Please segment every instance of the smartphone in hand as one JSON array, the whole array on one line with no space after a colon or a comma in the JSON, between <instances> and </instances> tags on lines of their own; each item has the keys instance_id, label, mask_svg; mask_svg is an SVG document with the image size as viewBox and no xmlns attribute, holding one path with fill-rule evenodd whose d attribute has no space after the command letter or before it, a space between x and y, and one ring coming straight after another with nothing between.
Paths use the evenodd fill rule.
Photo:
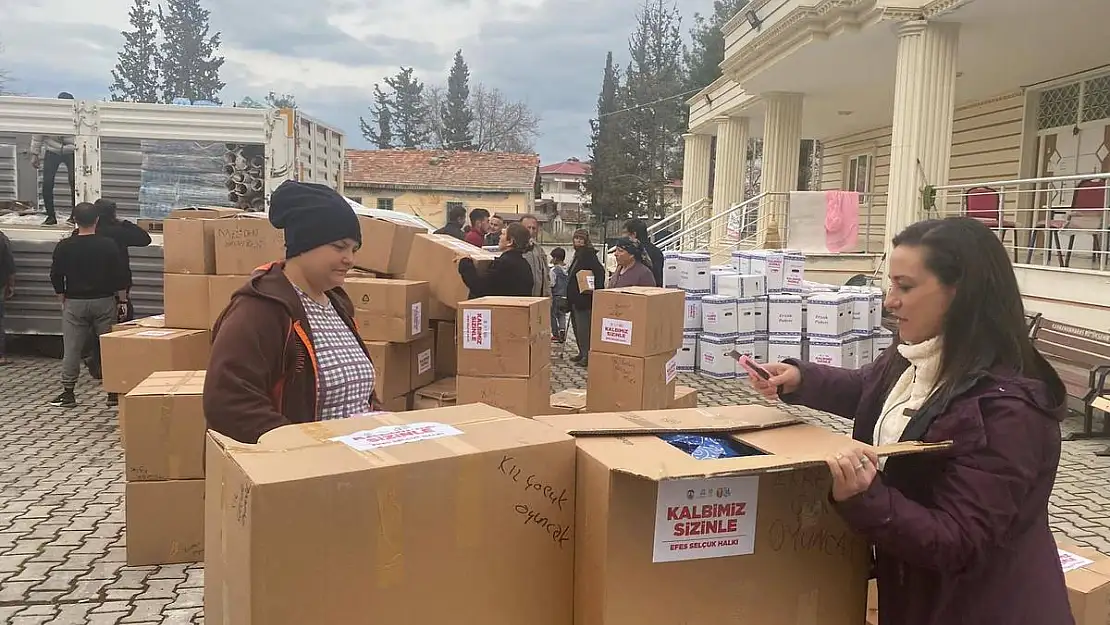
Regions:
<instances>
[{"instance_id":1,"label":"smartphone in hand","mask_svg":"<svg viewBox=\"0 0 1110 625\"><path fill-rule=\"evenodd\" d=\"M767 370L760 366L753 360L749 356L741 354L734 349L728 354L732 357L742 366L750 372L755 374L765 380L769 380L771 375Z\"/></svg>"}]
</instances>

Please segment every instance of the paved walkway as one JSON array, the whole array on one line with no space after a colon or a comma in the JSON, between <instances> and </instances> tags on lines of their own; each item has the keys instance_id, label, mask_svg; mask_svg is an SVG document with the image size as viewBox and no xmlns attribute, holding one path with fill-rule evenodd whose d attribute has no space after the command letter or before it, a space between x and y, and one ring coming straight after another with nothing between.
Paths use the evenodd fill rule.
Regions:
<instances>
[{"instance_id":1,"label":"paved walkway","mask_svg":"<svg viewBox=\"0 0 1110 625\"><path fill-rule=\"evenodd\" d=\"M59 361L43 358L18 358L13 365L0 368L0 623L13 625L151 623L182 625L202 623L203 566L125 567L122 455L118 442L116 411L105 407L98 385L84 377L78 390L82 407L69 411L45 405L58 391ZM1092 456L1099 444L1067 442L1052 508L1053 526L1078 541L1110 554L1110 460ZM742 384L685 376L679 382L699 388L703 406L759 402ZM585 387L584 370L556 360L552 380L556 390ZM846 433L847 421L799 409L796 413Z\"/></svg>"}]
</instances>

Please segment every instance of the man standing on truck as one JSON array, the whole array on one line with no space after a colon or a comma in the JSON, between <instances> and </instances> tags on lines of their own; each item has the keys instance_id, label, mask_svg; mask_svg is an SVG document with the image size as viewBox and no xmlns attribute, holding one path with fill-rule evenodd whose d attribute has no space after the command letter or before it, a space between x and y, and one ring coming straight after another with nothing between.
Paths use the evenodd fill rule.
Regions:
<instances>
[{"instance_id":1,"label":"man standing on truck","mask_svg":"<svg viewBox=\"0 0 1110 625\"><path fill-rule=\"evenodd\" d=\"M66 166L71 194L71 206L76 206L75 179L75 140L73 136L33 135L29 151L32 165L35 169L42 169L42 198L47 216L43 225L57 225L54 195L54 189L57 172L62 164ZM74 96L67 92L60 92L57 99L73 100ZM72 214L68 221L72 223L73 219Z\"/></svg>"},{"instance_id":2,"label":"man standing on truck","mask_svg":"<svg viewBox=\"0 0 1110 625\"><path fill-rule=\"evenodd\" d=\"M57 407L69 408L76 407L75 388L79 373L83 349L91 334L97 337L109 332L118 317L118 299L125 293L127 281L119 251L115 241L96 233L98 217L97 210L91 203L83 202L73 208L72 215L78 229L74 234L61 240L55 248L50 273L51 282L62 304L63 355L62 376L63 391L50 404ZM117 399L113 393L108 395L108 405L115 405Z\"/></svg>"},{"instance_id":3,"label":"man standing on truck","mask_svg":"<svg viewBox=\"0 0 1110 625\"><path fill-rule=\"evenodd\" d=\"M3 321L4 317L6 301L11 298L14 292L16 270L11 243L7 236L0 231L0 366L11 364L6 355L6 339Z\"/></svg>"}]
</instances>

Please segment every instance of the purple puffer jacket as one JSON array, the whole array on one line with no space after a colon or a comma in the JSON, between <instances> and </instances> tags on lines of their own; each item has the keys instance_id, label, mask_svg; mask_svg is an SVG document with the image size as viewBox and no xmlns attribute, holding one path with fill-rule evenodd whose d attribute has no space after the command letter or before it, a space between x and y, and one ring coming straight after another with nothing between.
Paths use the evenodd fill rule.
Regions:
<instances>
[{"instance_id":1,"label":"purple puffer jacket","mask_svg":"<svg viewBox=\"0 0 1110 625\"><path fill-rule=\"evenodd\" d=\"M880 625L1074 625L1054 539L1050 531L1047 508L1061 453L1060 411L1064 409L1041 381L997 370L972 375L947 405L929 401L911 419L902 440L954 443L945 451L890 458L869 490L836 506L843 519L876 546ZM856 371L792 361L803 372L800 389L782 400L854 419L854 439L871 445L889 383L905 365L893 346L874 363Z\"/></svg>"}]
</instances>

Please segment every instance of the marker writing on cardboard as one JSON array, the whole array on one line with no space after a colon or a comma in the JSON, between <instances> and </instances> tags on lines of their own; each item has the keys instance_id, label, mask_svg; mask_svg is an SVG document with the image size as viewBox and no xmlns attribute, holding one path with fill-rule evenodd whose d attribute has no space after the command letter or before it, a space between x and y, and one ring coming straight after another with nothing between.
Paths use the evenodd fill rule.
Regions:
<instances>
[{"instance_id":1,"label":"marker writing on cardboard","mask_svg":"<svg viewBox=\"0 0 1110 625\"><path fill-rule=\"evenodd\" d=\"M525 473L517 463L515 457L504 454L498 466L499 472L518 484L527 492L538 494L561 511L568 502L568 494L566 489L559 489L546 484L534 473ZM514 511L522 517L525 525L534 525L540 527L560 549L565 547L571 537L571 528L569 524L560 523L546 514L526 503L519 503L514 506Z\"/></svg>"}]
</instances>

